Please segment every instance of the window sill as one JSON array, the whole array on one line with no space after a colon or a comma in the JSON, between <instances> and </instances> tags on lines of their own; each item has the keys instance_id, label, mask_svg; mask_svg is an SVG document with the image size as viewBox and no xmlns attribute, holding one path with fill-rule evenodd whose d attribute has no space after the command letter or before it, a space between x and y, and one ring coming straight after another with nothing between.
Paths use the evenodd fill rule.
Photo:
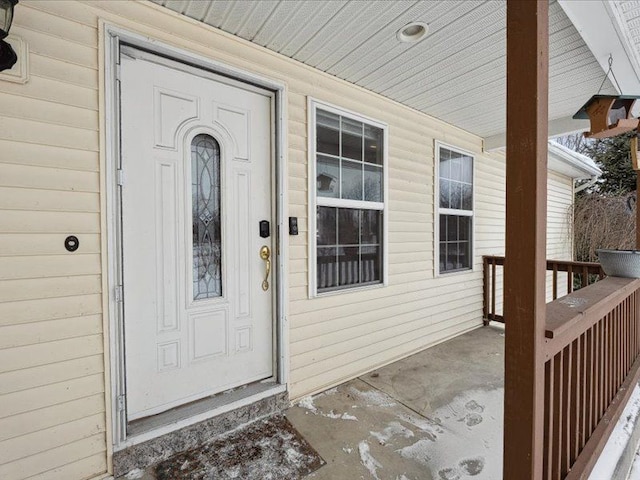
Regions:
<instances>
[{"instance_id":1,"label":"window sill","mask_svg":"<svg viewBox=\"0 0 640 480\"><path fill-rule=\"evenodd\" d=\"M435 274L435 278L442 278L462 275L475 273L478 269L474 267L468 269L442 272L437 271Z\"/></svg>"},{"instance_id":2,"label":"window sill","mask_svg":"<svg viewBox=\"0 0 640 480\"><path fill-rule=\"evenodd\" d=\"M337 295L341 295L360 292L377 289L383 288L388 285L384 283L378 283L376 284L364 285L364 286L349 288L338 289L330 291L320 292L316 292L314 295L310 296L310 299L329 297Z\"/></svg>"}]
</instances>

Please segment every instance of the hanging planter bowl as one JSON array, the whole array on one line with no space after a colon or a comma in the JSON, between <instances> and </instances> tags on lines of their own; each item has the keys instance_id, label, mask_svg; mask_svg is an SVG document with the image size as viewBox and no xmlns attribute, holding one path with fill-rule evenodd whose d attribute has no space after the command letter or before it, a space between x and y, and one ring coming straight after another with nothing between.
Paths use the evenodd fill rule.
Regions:
<instances>
[{"instance_id":1,"label":"hanging planter bowl","mask_svg":"<svg viewBox=\"0 0 640 480\"><path fill-rule=\"evenodd\" d=\"M640 250L620 250L598 249L596 252L603 269L605 273L609 276L629 278L640 278Z\"/></svg>"}]
</instances>

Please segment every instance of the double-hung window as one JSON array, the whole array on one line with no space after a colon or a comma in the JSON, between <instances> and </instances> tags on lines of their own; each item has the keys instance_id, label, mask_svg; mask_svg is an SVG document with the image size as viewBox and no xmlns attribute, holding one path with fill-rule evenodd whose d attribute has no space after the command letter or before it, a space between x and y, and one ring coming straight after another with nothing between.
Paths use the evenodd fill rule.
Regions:
<instances>
[{"instance_id":1,"label":"double-hung window","mask_svg":"<svg viewBox=\"0 0 640 480\"><path fill-rule=\"evenodd\" d=\"M439 255L439 274L468 270L472 269L473 255L473 227L474 157L466 153L449 147L437 145L438 156L437 160L438 170L438 193L439 239L438 243Z\"/></svg>"},{"instance_id":2,"label":"double-hung window","mask_svg":"<svg viewBox=\"0 0 640 480\"><path fill-rule=\"evenodd\" d=\"M383 225L385 218L385 191L386 125L315 102L310 102L311 143L312 181L310 185L313 196L311 205L315 207L311 224L312 231L312 257L315 261L312 269L312 294L383 283L384 274L384 258Z\"/></svg>"}]
</instances>

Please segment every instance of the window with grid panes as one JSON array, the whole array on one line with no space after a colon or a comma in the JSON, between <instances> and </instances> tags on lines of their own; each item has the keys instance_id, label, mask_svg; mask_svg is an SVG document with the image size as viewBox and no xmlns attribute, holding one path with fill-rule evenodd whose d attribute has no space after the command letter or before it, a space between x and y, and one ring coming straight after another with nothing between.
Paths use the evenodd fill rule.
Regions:
<instances>
[{"instance_id":1,"label":"window with grid panes","mask_svg":"<svg viewBox=\"0 0 640 480\"><path fill-rule=\"evenodd\" d=\"M316 107L315 114L316 207L316 287L318 293L381 283L383 279L384 150L384 129L353 116Z\"/></svg>"},{"instance_id":2,"label":"window with grid panes","mask_svg":"<svg viewBox=\"0 0 640 480\"><path fill-rule=\"evenodd\" d=\"M473 178L474 158L467 154L441 145L438 149L439 195L439 273L448 273L472 269L473 223Z\"/></svg>"}]
</instances>

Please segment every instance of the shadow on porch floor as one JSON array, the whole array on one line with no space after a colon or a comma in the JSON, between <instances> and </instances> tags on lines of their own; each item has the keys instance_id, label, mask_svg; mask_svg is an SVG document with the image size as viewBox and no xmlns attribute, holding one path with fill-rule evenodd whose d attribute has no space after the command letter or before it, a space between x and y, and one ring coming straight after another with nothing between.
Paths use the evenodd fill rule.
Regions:
<instances>
[{"instance_id":1,"label":"shadow on porch floor","mask_svg":"<svg viewBox=\"0 0 640 480\"><path fill-rule=\"evenodd\" d=\"M312 397L305 398L287 412L288 419L325 460L327 464L305 478L317 480L375 479L380 480L494 480L502 477L502 427L504 383L504 329L497 325L475 330Z\"/></svg>"}]
</instances>

